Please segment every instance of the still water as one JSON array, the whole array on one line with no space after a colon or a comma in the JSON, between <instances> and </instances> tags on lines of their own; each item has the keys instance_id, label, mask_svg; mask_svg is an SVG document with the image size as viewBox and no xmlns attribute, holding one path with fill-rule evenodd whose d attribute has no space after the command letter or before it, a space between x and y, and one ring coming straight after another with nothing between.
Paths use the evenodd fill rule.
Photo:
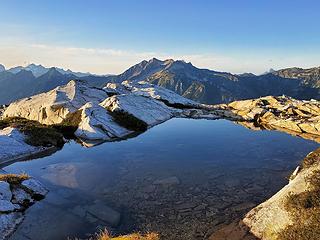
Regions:
<instances>
[{"instance_id":1,"label":"still water","mask_svg":"<svg viewBox=\"0 0 320 240\"><path fill-rule=\"evenodd\" d=\"M274 131L253 131L225 120L209 121L205 120L173 119L147 131L137 137L122 141L105 143L92 148L85 148L74 142L67 143L63 149L50 156L30 161L15 163L5 168L8 172L24 172L40 180L50 191L46 198L28 209L25 219L11 239L55 240L79 237L86 238L89 234L107 226L115 234L136 231L146 232L153 231L160 233L164 239L206 239L220 224L227 224L239 219L250 209L270 197L287 183L287 178L307 153L317 148L320 144ZM121 217L118 225L119 213Z\"/></svg>"}]
</instances>

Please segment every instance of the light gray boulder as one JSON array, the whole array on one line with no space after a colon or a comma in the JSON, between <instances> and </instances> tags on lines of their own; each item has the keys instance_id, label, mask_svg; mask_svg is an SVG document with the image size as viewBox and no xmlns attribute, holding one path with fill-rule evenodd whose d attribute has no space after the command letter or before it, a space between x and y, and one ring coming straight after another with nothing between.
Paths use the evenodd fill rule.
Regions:
<instances>
[{"instance_id":1,"label":"light gray boulder","mask_svg":"<svg viewBox=\"0 0 320 240\"><path fill-rule=\"evenodd\" d=\"M162 101L167 104L179 108L197 108L201 107L201 104L189 99L183 97L172 91L156 85L154 85L144 81L136 82L125 81L121 83L124 86L131 92L135 94L151 98Z\"/></svg>"},{"instance_id":2,"label":"light gray boulder","mask_svg":"<svg viewBox=\"0 0 320 240\"><path fill-rule=\"evenodd\" d=\"M122 127L114 121L112 117L107 110L99 105L96 105L92 103L86 103L81 109L82 112L81 116L81 120L77 130L75 133L76 136L82 139L91 140L110 140L114 138L121 138L133 132Z\"/></svg>"},{"instance_id":3,"label":"light gray boulder","mask_svg":"<svg viewBox=\"0 0 320 240\"><path fill-rule=\"evenodd\" d=\"M171 108L167 106L163 103L148 97L141 96L134 94L129 94L125 95L116 95L108 98L100 104L102 106L112 112L123 111L134 116L135 117L145 122L149 126L153 126L160 123L165 121L173 117L179 113L179 111L175 109Z\"/></svg>"},{"instance_id":4,"label":"light gray boulder","mask_svg":"<svg viewBox=\"0 0 320 240\"><path fill-rule=\"evenodd\" d=\"M72 80L67 85L58 87L48 92L36 95L29 98L25 98L12 103L8 107L3 114L3 118L8 117L16 117L16 116L38 121L44 124L56 124L61 122L88 102L98 103L109 96L107 94L104 90L91 87L79 80Z\"/></svg>"},{"instance_id":5,"label":"light gray boulder","mask_svg":"<svg viewBox=\"0 0 320 240\"><path fill-rule=\"evenodd\" d=\"M26 203L30 204L34 202L34 201L29 193L28 193L24 190L20 188L15 188L12 190L13 200L12 198L12 203L16 204L25 205Z\"/></svg>"},{"instance_id":6,"label":"light gray boulder","mask_svg":"<svg viewBox=\"0 0 320 240\"><path fill-rule=\"evenodd\" d=\"M9 183L2 181L0 181L0 200L3 200L10 201L12 197L12 193L11 192Z\"/></svg>"},{"instance_id":7,"label":"light gray boulder","mask_svg":"<svg viewBox=\"0 0 320 240\"><path fill-rule=\"evenodd\" d=\"M8 238L10 235L23 220L24 218L23 214L19 212L11 212L13 213L5 214L0 214L0 240L4 240Z\"/></svg>"},{"instance_id":8,"label":"light gray boulder","mask_svg":"<svg viewBox=\"0 0 320 240\"><path fill-rule=\"evenodd\" d=\"M38 147L31 146L25 143L25 135L15 128L8 127L1 130L0 131L0 162L3 161L13 158L17 156L26 155L30 155L34 153L39 151Z\"/></svg>"},{"instance_id":9,"label":"light gray boulder","mask_svg":"<svg viewBox=\"0 0 320 240\"><path fill-rule=\"evenodd\" d=\"M28 193L29 190L31 194L32 195L36 195L44 197L48 192L48 190L38 181L34 179L30 178L30 179L25 180L21 183L22 187L24 187Z\"/></svg>"},{"instance_id":10,"label":"light gray boulder","mask_svg":"<svg viewBox=\"0 0 320 240\"><path fill-rule=\"evenodd\" d=\"M11 212L15 210L16 208L17 207L8 200L0 200L0 214L6 212Z\"/></svg>"}]
</instances>

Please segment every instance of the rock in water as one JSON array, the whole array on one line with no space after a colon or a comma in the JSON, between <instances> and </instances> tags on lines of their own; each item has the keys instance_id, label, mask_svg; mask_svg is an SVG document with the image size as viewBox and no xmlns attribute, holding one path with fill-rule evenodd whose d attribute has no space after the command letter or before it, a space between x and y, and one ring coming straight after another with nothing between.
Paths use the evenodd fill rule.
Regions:
<instances>
[{"instance_id":1,"label":"rock in water","mask_svg":"<svg viewBox=\"0 0 320 240\"><path fill-rule=\"evenodd\" d=\"M180 184L180 180L177 177L173 176L174 177L170 177L158 180L153 183L156 185L164 185L169 186L176 185Z\"/></svg>"},{"instance_id":2,"label":"rock in water","mask_svg":"<svg viewBox=\"0 0 320 240\"><path fill-rule=\"evenodd\" d=\"M88 213L92 215L93 217L103 221L109 224L113 227L115 227L119 225L120 221L120 213L119 213L113 209L107 206L103 203L99 201L96 202L96 203L90 206L86 209Z\"/></svg>"},{"instance_id":3,"label":"rock in water","mask_svg":"<svg viewBox=\"0 0 320 240\"><path fill-rule=\"evenodd\" d=\"M5 200L10 201L12 197L12 193L11 192L9 183L2 181L0 181L0 200Z\"/></svg>"},{"instance_id":4,"label":"rock in water","mask_svg":"<svg viewBox=\"0 0 320 240\"><path fill-rule=\"evenodd\" d=\"M48 190L39 182L33 179L27 179L29 180L24 180L21 184L25 189L31 193L33 197L37 198L38 197L44 197L48 192Z\"/></svg>"},{"instance_id":5,"label":"rock in water","mask_svg":"<svg viewBox=\"0 0 320 240\"><path fill-rule=\"evenodd\" d=\"M0 240L3 240L7 238L23 220L23 214L19 212L12 212L14 213L6 214L0 214Z\"/></svg>"},{"instance_id":6,"label":"rock in water","mask_svg":"<svg viewBox=\"0 0 320 240\"><path fill-rule=\"evenodd\" d=\"M11 212L15 210L16 208L10 201L6 200L0 200L0 214L6 212Z\"/></svg>"},{"instance_id":7,"label":"rock in water","mask_svg":"<svg viewBox=\"0 0 320 240\"><path fill-rule=\"evenodd\" d=\"M31 196L30 194L29 194L24 190L20 188L16 188L12 190L13 197L12 201L13 203L17 203L24 206L33 203L34 201Z\"/></svg>"}]
</instances>

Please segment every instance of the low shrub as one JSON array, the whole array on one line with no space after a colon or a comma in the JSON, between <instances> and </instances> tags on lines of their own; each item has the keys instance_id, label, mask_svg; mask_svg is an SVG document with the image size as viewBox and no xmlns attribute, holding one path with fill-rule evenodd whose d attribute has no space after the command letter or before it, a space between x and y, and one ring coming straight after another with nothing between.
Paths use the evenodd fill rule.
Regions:
<instances>
[{"instance_id":1,"label":"low shrub","mask_svg":"<svg viewBox=\"0 0 320 240\"><path fill-rule=\"evenodd\" d=\"M61 123L57 124L51 125L51 127L62 133L65 138L70 139L74 139L75 137L75 135L74 134L78 127L81 120L81 117L82 111L78 110L78 111L68 114L67 116Z\"/></svg>"},{"instance_id":2,"label":"low shrub","mask_svg":"<svg viewBox=\"0 0 320 240\"><path fill-rule=\"evenodd\" d=\"M131 234L122 236L114 237L110 237L110 236L107 231L104 231L97 235L97 236L96 240L158 240L160 239L158 235L159 234L153 233L148 233L144 235L142 235L138 233Z\"/></svg>"},{"instance_id":3,"label":"low shrub","mask_svg":"<svg viewBox=\"0 0 320 240\"><path fill-rule=\"evenodd\" d=\"M294 224L289 226L283 231L280 234L280 240L290 240L294 239L305 240L318 240L320 235L320 171L315 171L307 180L310 185L310 190L298 194L294 194L290 195L285 204L287 211L291 213L294 220Z\"/></svg>"},{"instance_id":4,"label":"low shrub","mask_svg":"<svg viewBox=\"0 0 320 240\"><path fill-rule=\"evenodd\" d=\"M4 181L9 183L10 184L20 184L25 180L29 179L30 177L26 174L22 173L24 174L0 174L0 181Z\"/></svg>"},{"instance_id":5,"label":"low shrub","mask_svg":"<svg viewBox=\"0 0 320 240\"><path fill-rule=\"evenodd\" d=\"M304 159L302 163L302 168L307 168L311 166L315 163L320 161L320 148L317 149L309 154Z\"/></svg>"},{"instance_id":6,"label":"low shrub","mask_svg":"<svg viewBox=\"0 0 320 240\"><path fill-rule=\"evenodd\" d=\"M7 127L11 127L16 128L20 131L26 135L26 143L33 146L46 146L51 145L59 147L62 147L64 143L63 136L62 134L51 126L43 125L36 121L28 120L24 118L18 117L11 117L0 120L0 129Z\"/></svg>"},{"instance_id":7,"label":"low shrub","mask_svg":"<svg viewBox=\"0 0 320 240\"><path fill-rule=\"evenodd\" d=\"M109 111L113 118L115 122L116 122L121 126L122 126L127 129L134 131L140 131L138 132L146 131L148 127L147 123L137 118L133 115L124 111L120 110L118 111Z\"/></svg>"}]
</instances>

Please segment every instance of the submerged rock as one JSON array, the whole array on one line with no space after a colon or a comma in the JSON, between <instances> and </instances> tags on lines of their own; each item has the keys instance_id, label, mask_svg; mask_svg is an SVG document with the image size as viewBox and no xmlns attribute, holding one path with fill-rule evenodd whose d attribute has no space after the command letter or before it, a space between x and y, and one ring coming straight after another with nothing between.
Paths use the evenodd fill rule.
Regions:
<instances>
[{"instance_id":1,"label":"submerged rock","mask_svg":"<svg viewBox=\"0 0 320 240\"><path fill-rule=\"evenodd\" d=\"M119 213L113 209L101 203L96 203L96 204L89 206L87 210L89 214L90 214L94 217L106 222L112 226L115 227L119 225L120 221L120 213Z\"/></svg>"},{"instance_id":2,"label":"submerged rock","mask_svg":"<svg viewBox=\"0 0 320 240\"><path fill-rule=\"evenodd\" d=\"M166 178L158 180L157 180L153 183L156 185L160 185L169 186L176 185L180 184L180 180L176 177L175 176Z\"/></svg>"},{"instance_id":3,"label":"submerged rock","mask_svg":"<svg viewBox=\"0 0 320 240\"><path fill-rule=\"evenodd\" d=\"M23 220L24 218L23 214L19 212L11 212L13 213L5 214L0 214L0 240L3 240L7 238Z\"/></svg>"},{"instance_id":4,"label":"submerged rock","mask_svg":"<svg viewBox=\"0 0 320 240\"><path fill-rule=\"evenodd\" d=\"M121 218L121 217L120 213L106 205L106 204L100 201L96 201L94 204L86 206L77 206L73 208L72 212L82 218L84 218L89 222L93 222L102 221L111 226L111 227L115 227L119 225Z\"/></svg>"},{"instance_id":5,"label":"submerged rock","mask_svg":"<svg viewBox=\"0 0 320 240\"><path fill-rule=\"evenodd\" d=\"M21 184L27 191L31 193L33 197L44 197L48 192L48 191L40 182L35 180L36 179L27 179L29 180L24 180Z\"/></svg>"}]
</instances>

